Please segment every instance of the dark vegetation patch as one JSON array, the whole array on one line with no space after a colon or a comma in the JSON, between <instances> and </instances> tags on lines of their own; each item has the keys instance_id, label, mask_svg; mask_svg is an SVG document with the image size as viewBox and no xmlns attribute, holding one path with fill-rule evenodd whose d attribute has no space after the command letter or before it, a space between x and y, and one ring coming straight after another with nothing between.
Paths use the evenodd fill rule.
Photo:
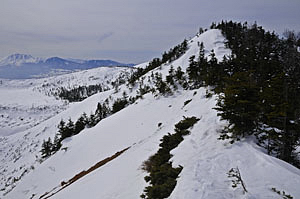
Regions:
<instances>
[{"instance_id":1,"label":"dark vegetation patch","mask_svg":"<svg viewBox=\"0 0 300 199\"><path fill-rule=\"evenodd\" d=\"M78 88L68 89L62 87L60 90L59 97L63 99L67 100L70 102L78 102L83 100L90 96L91 96L97 93L109 90L108 88L100 84L95 84L97 85L82 86L76 87Z\"/></svg>"},{"instance_id":2,"label":"dark vegetation patch","mask_svg":"<svg viewBox=\"0 0 300 199\"><path fill-rule=\"evenodd\" d=\"M185 106L191 102L192 100L193 99L189 99L188 101L187 99L184 103L184 107Z\"/></svg>"},{"instance_id":3,"label":"dark vegetation patch","mask_svg":"<svg viewBox=\"0 0 300 199\"><path fill-rule=\"evenodd\" d=\"M273 32L266 31L255 23L251 25L238 23L230 21L223 21L219 24L213 23L210 27L220 29L227 40L226 46L232 50L232 54L218 61L213 50L211 51L208 59L204 55L205 52L203 43L199 44L199 55L190 57L189 66L186 71L188 76L189 89L196 89L202 87L209 87L213 93L220 95L219 97L216 109L223 120L228 121L228 125L221 131L220 139L230 139L231 144L242 139L241 138L254 135L257 139L259 145L265 147L270 155L273 155L300 168L299 155L296 151L300 144L300 100L300 55L298 49L300 45L300 35L292 31L286 31L281 38ZM211 97L212 93L208 92L205 97Z\"/></svg>"},{"instance_id":4,"label":"dark vegetation patch","mask_svg":"<svg viewBox=\"0 0 300 199\"><path fill-rule=\"evenodd\" d=\"M149 175L145 177L145 181L151 184L145 188L144 192L141 196L141 198L154 199L158 199L167 198L172 192L176 185L178 176L181 171L184 168L181 166L174 168L172 167L172 163L170 160L172 156L170 153L170 151L178 146L183 140L185 135L187 135L191 132L188 129L192 127L199 119L195 117L189 117L185 118L175 125L175 133L166 135L161 139L160 147L157 153L153 155L147 160L143 164L143 170L148 171Z\"/></svg>"}]
</instances>

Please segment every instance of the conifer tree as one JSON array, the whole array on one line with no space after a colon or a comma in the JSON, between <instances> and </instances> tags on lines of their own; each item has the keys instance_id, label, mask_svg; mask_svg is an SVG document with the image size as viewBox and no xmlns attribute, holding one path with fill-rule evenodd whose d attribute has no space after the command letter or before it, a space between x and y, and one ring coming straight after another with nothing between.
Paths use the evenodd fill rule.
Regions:
<instances>
[{"instance_id":1,"label":"conifer tree","mask_svg":"<svg viewBox=\"0 0 300 199\"><path fill-rule=\"evenodd\" d=\"M71 137L74 133L74 126L75 128L73 121L70 119L69 119L67 124L65 126L63 121L62 120L60 124L62 123L63 124L58 126L62 126L61 127L59 130L59 131L61 138L61 140L63 140L68 137Z\"/></svg>"},{"instance_id":2,"label":"conifer tree","mask_svg":"<svg viewBox=\"0 0 300 199\"><path fill-rule=\"evenodd\" d=\"M41 152L42 154L42 158L45 158L50 156L52 152L52 147L53 147L50 136L46 142L44 139L42 146Z\"/></svg>"},{"instance_id":3,"label":"conifer tree","mask_svg":"<svg viewBox=\"0 0 300 199\"><path fill-rule=\"evenodd\" d=\"M58 126L59 131L58 129L58 131L60 135L62 141L65 137L66 125L66 124L63 120L62 118Z\"/></svg>"},{"instance_id":4,"label":"conifer tree","mask_svg":"<svg viewBox=\"0 0 300 199\"><path fill-rule=\"evenodd\" d=\"M62 145L61 144L61 140L58 135L57 133L54 138L54 139L51 151L55 151L54 152L58 151L61 147Z\"/></svg>"},{"instance_id":5,"label":"conifer tree","mask_svg":"<svg viewBox=\"0 0 300 199\"><path fill-rule=\"evenodd\" d=\"M177 81L183 80L183 77L184 73L181 68L182 67L178 66L175 72L175 77Z\"/></svg>"},{"instance_id":6,"label":"conifer tree","mask_svg":"<svg viewBox=\"0 0 300 199\"><path fill-rule=\"evenodd\" d=\"M192 88L196 88L198 86L196 86L198 81L197 81L199 77L200 74L198 74L198 64L195 60L195 56L194 55L189 58L189 65L186 71L188 75L191 85L192 83Z\"/></svg>"},{"instance_id":7,"label":"conifer tree","mask_svg":"<svg viewBox=\"0 0 300 199\"><path fill-rule=\"evenodd\" d=\"M87 124L86 118L83 116L85 115L81 115L77 121L75 122L74 131L74 135L79 133L84 129Z\"/></svg>"},{"instance_id":8,"label":"conifer tree","mask_svg":"<svg viewBox=\"0 0 300 199\"><path fill-rule=\"evenodd\" d=\"M91 127L95 126L98 122L97 118L96 118L95 114L91 113L89 119L88 127L90 128Z\"/></svg>"},{"instance_id":9,"label":"conifer tree","mask_svg":"<svg viewBox=\"0 0 300 199\"><path fill-rule=\"evenodd\" d=\"M253 80L251 77L251 73L247 72L242 72L238 73L235 73L232 77L228 79L226 86L224 90L224 96L220 96L220 98L215 109L219 111L218 115L229 122L229 128L223 133L232 132L232 139L238 139L246 135L251 135L256 131L258 126L259 110L258 98L259 90L253 82Z\"/></svg>"},{"instance_id":10,"label":"conifer tree","mask_svg":"<svg viewBox=\"0 0 300 199\"><path fill-rule=\"evenodd\" d=\"M174 85L174 80L175 72L173 66L171 66L169 71L169 75L166 76L166 82L169 84Z\"/></svg>"},{"instance_id":11,"label":"conifer tree","mask_svg":"<svg viewBox=\"0 0 300 199\"><path fill-rule=\"evenodd\" d=\"M167 83L162 80L162 74L160 73L155 73L155 81L154 79L155 83L154 81L157 90L159 93L164 95L165 94L171 93L171 90L167 84Z\"/></svg>"},{"instance_id":12,"label":"conifer tree","mask_svg":"<svg viewBox=\"0 0 300 199\"><path fill-rule=\"evenodd\" d=\"M207 64L207 75L205 79L206 84L209 85L215 86L220 80L220 76L221 76L223 71L218 63L217 58L216 58L214 50L212 48L210 55L209 54L210 59Z\"/></svg>"},{"instance_id":13,"label":"conifer tree","mask_svg":"<svg viewBox=\"0 0 300 199\"><path fill-rule=\"evenodd\" d=\"M112 113L115 113L121 110L127 106L128 104L128 100L126 99L124 99L120 98L122 99L117 99L114 103L112 107Z\"/></svg>"}]
</instances>

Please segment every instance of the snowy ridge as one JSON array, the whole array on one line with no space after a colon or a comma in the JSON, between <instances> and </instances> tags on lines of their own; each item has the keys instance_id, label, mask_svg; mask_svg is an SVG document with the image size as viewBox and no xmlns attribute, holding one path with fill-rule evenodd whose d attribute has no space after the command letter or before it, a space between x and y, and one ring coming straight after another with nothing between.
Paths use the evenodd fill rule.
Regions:
<instances>
[{"instance_id":1,"label":"snowy ridge","mask_svg":"<svg viewBox=\"0 0 300 199\"><path fill-rule=\"evenodd\" d=\"M173 161L173 165L182 165L184 168L177 182L178 183L173 192L170 198L213 198L217 199L240 198L256 199L265 198L278 198L278 196L270 189L275 188L284 191L296 198L300 197L300 192L297 187L300 183L300 170L283 161L265 154L261 148L251 141L245 141L231 145L228 141L221 141L217 139L219 135L217 133L223 122L219 121L214 110L209 110L202 107L200 110L199 105L193 100L186 108L200 111L204 118L197 123L192 131L191 135L186 137L184 141L172 152L174 156ZM235 189L232 188L232 179L228 178L228 173L231 168L238 168L240 169L242 177L245 183L248 193L244 194L241 186ZM212 108L214 107L214 100L210 100L206 105Z\"/></svg>"},{"instance_id":2,"label":"snowy ridge","mask_svg":"<svg viewBox=\"0 0 300 199\"><path fill-rule=\"evenodd\" d=\"M202 41L204 44L205 51L205 55L209 61L210 58L209 55L212 50L214 50L217 59L220 61L222 60L224 56L228 56L231 54L231 50L226 48L224 44L226 40L222 34L219 30L214 29L203 33L199 35L197 34L195 37L188 41L188 49L185 54L183 54L180 58L176 60L171 63L167 63L163 65L159 68L153 70L153 73L158 72L162 73L163 77L167 76L171 65L175 69L179 66L181 67L182 71L186 71L186 70L189 65L189 58L194 55L197 59L199 55L199 46ZM140 64L143 68L146 64ZM147 77L151 75L149 72L146 76Z\"/></svg>"},{"instance_id":3,"label":"snowy ridge","mask_svg":"<svg viewBox=\"0 0 300 199\"><path fill-rule=\"evenodd\" d=\"M217 112L213 108L216 104L216 97L206 98L206 88L195 90L178 90L171 96L153 96L150 92L124 109L102 120L94 128L86 128L79 134L63 141L63 146L66 150L61 150L40 164L39 161L42 139L53 138L57 130L57 124L62 119L66 120L70 118L75 121L84 112L89 113L95 110L97 103L108 99L112 101L122 96L124 91L130 96L137 96L139 84L130 89L125 85L118 87L118 92L112 89L108 91L96 94L79 103L70 104L66 110L28 130L11 136L2 138L2 144L0 149L6 156L1 156L1 170L11 170L3 173L1 177L2 186L10 176L21 176L24 170L11 171L24 165L27 170L22 177L8 187L1 191L5 193L13 186L17 186L2 197L5 198L38 198L80 172L92 166L96 163L129 146L128 150L115 159L92 172L51 197L59 199L64 198L89 198L126 199L139 198L147 184L143 179L146 174L141 168L142 163L158 150L161 138L165 135L174 131L174 125L185 117L195 116L201 119L191 130L191 134L186 136L181 144L171 152L173 156L173 165L182 165L183 169L177 181L177 185L169 198L179 199L184 198L218 199L222 198L226 199L230 198L243 199L277 198L280 196L271 189L284 191L295 198L300 197L300 171L294 167L282 161L267 155L256 145L252 141L242 142L237 142L232 145L225 141L217 140L219 131L226 123L217 116ZM142 79L146 79L151 76L151 72L161 72L164 78L172 65L175 69L179 66L185 71L189 64L189 57L194 55L198 56L199 42L204 42L207 56L213 48L218 59L230 54L230 50L225 48L224 43L225 39L219 30L210 30L193 38L188 44L189 48L185 54L175 61L165 64L145 75ZM239 167L248 192L244 193L242 187L232 188L231 180L227 175L230 169ZM9 150L16 150L20 151L16 159ZM153 86L151 80L143 83ZM191 102L186 104L187 99ZM144 80L140 80L139 85Z\"/></svg>"}]
</instances>

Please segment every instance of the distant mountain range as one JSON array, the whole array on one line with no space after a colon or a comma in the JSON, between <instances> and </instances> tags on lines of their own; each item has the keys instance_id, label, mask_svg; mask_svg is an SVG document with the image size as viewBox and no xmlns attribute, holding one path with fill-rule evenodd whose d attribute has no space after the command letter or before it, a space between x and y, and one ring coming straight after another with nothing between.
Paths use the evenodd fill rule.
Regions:
<instances>
[{"instance_id":1,"label":"distant mountain range","mask_svg":"<svg viewBox=\"0 0 300 199\"><path fill-rule=\"evenodd\" d=\"M0 78L13 79L18 79L33 78L50 76L67 73L79 70L83 70L88 69L105 66L132 66L135 64L130 64L120 63L115 61L109 60L92 60L70 59L66 59L58 57L54 57L43 59L45 58L37 58L30 55L24 54L14 54L0 60Z\"/></svg>"}]
</instances>

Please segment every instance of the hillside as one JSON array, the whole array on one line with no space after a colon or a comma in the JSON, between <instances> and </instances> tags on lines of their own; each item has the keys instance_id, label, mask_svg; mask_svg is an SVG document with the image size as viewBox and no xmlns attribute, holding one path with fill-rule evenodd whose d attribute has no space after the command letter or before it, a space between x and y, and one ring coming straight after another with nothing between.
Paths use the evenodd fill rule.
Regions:
<instances>
[{"instance_id":1,"label":"hillside","mask_svg":"<svg viewBox=\"0 0 300 199\"><path fill-rule=\"evenodd\" d=\"M8 137L1 138L2 145L1 152L1 190L4 198L101 198L124 199L139 198L149 184L143 178L148 175L143 167L145 161L151 156L157 152L164 136L174 134L174 126L184 119L194 116L199 119L177 147L171 150L171 163L173 167L182 166L175 188L169 198L210 198L215 199L226 198L273 198L293 196L295 198L299 197L300 171L295 167L281 160L266 154L266 150L256 144L254 137L242 138L242 141L231 144L229 140L218 140L221 131L229 123L221 119L216 109L218 97L211 86L202 86L191 89L185 89L187 82L183 81L180 71L189 70L192 62L191 56L198 57L202 42L205 47L204 56L213 62L212 49L216 59L220 61L225 56L230 56L232 51L225 47L225 38L219 29L211 29L188 40L186 49L184 43L163 56L167 58L159 65L155 59L146 64L132 74L130 81L100 93L95 94L79 102L69 104L66 109L30 129ZM101 120L94 126L86 126L80 133L62 140L62 148L49 157L42 159L40 153L42 142L50 137L52 141L58 130L57 126L62 119L66 121L70 118L75 122L81 114L94 112L98 105L106 102L113 111L114 106L119 99L131 102ZM229 176L236 173L238 167L246 190L238 183L234 188L235 177ZM63 186L69 180L90 170L91 172L68 185ZM173 70L177 71L174 85L169 78ZM98 164L102 166L94 170L89 169ZM181 49L177 56L175 49ZM123 151L115 157L115 153ZM170 82L164 83L165 78ZM105 160L106 164L99 164ZM175 55L169 57L174 51ZM49 89L42 90L47 93Z\"/></svg>"},{"instance_id":2,"label":"hillside","mask_svg":"<svg viewBox=\"0 0 300 199\"><path fill-rule=\"evenodd\" d=\"M71 90L80 87L87 87L91 85L100 85L104 89L112 89L113 87L112 83L117 79L126 77L133 69L126 67L101 67L99 68L91 69L63 75L53 77L36 79L16 80L0 79L0 92L5 94L1 97L0 110L0 125L1 129L0 136L13 134L16 133L21 132L34 126L64 110L69 106L69 102L59 97L62 89L67 90Z\"/></svg>"}]
</instances>

